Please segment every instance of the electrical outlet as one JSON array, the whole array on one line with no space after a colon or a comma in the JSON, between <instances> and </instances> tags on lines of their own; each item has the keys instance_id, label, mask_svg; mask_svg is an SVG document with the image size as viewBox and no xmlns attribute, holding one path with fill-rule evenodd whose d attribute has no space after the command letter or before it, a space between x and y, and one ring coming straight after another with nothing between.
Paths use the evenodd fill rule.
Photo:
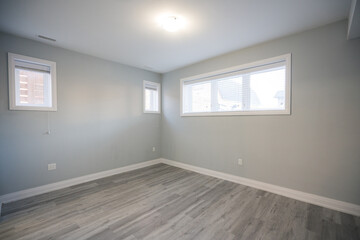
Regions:
<instances>
[{"instance_id":1,"label":"electrical outlet","mask_svg":"<svg viewBox=\"0 0 360 240\"><path fill-rule=\"evenodd\" d=\"M239 158L238 161L238 165L243 165L243 160Z\"/></svg>"},{"instance_id":2,"label":"electrical outlet","mask_svg":"<svg viewBox=\"0 0 360 240\"><path fill-rule=\"evenodd\" d=\"M52 164L48 164L48 170L50 171L51 170L55 170L56 168L56 163L50 163Z\"/></svg>"},{"instance_id":3,"label":"electrical outlet","mask_svg":"<svg viewBox=\"0 0 360 240\"><path fill-rule=\"evenodd\" d=\"M154 148L153 146L152 151L155 152L156 150L155 146Z\"/></svg>"}]
</instances>

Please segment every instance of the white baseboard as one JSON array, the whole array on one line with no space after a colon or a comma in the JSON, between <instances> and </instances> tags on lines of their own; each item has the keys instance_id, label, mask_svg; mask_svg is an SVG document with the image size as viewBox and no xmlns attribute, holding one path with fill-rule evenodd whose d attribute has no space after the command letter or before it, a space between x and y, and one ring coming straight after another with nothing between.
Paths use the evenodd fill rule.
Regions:
<instances>
[{"instance_id":1,"label":"white baseboard","mask_svg":"<svg viewBox=\"0 0 360 240\"><path fill-rule=\"evenodd\" d=\"M60 189L83 183L102 178L138 169L157 164L162 163L173 166L221 179L248 186L266 191L294 199L335 210L357 216L360 216L360 205L358 205L329 198L307 193L262 182L229 174L183 163L162 158L161 158L119 168L83 176L62 181L37 187L7 194L0 196L0 216L1 214L1 204L11 202Z\"/></svg>"},{"instance_id":2,"label":"white baseboard","mask_svg":"<svg viewBox=\"0 0 360 240\"><path fill-rule=\"evenodd\" d=\"M100 172L83 176L62 181L41 186L33 188L23 190L7 194L0 196L0 216L1 214L1 204L15 201L26 198L45 193L57 190L79 184L110 176L125 172L134 170L161 163L161 159L152 160L135 164L130 165L123 167L118 168Z\"/></svg>"},{"instance_id":3,"label":"white baseboard","mask_svg":"<svg viewBox=\"0 0 360 240\"><path fill-rule=\"evenodd\" d=\"M329 198L313 194L307 193L262 182L229 174L203 168L179 162L166 159L160 159L162 163L177 167L195 172L214 177L225 180L244 185L259 189L294 199L308 203L331 209L350 214L357 216L360 216L360 205L358 205Z\"/></svg>"}]
</instances>

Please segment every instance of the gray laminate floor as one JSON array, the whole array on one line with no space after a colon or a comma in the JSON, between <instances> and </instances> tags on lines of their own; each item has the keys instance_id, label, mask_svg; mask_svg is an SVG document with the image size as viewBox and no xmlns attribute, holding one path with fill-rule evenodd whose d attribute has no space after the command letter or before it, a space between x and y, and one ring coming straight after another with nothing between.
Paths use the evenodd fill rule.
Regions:
<instances>
[{"instance_id":1,"label":"gray laminate floor","mask_svg":"<svg viewBox=\"0 0 360 240\"><path fill-rule=\"evenodd\" d=\"M162 164L153 166L75 186L4 205L0 225L0 239L124 239L128 240L147 239L165 240L178 239L276 239L360 239L360 218L287 198L274 194Z\"/></svg>"}]
</instances>

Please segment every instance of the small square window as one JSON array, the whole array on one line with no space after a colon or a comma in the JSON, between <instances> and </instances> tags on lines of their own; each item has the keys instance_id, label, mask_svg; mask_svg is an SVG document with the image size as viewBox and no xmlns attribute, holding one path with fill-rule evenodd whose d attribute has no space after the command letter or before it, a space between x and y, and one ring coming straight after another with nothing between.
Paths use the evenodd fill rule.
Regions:
<instances>
[{"instance_id":1,"label":"small square window","mask_svg":"<svg viewBox=\"0 0 360 240\"><path fill-rule=\"evenodd\" d=\"M53 111L57 111L56 88L56 63L49 61L20 55L11 53L8 53L9 81L9 104L10 110L30 110Z\"/></svg>"},{"instance_id":2,"label":"small square window","mask_svg":"<svg viewBox=\"0 0 360 240\"><path fill-rule=\"evenodd\" d=\"M143 88L144 108L144 113L160 113L160 103L161 99L160 90L160 85L161 84L153 82L145 81L143 83Z\"/></svg>"}]
</instances>

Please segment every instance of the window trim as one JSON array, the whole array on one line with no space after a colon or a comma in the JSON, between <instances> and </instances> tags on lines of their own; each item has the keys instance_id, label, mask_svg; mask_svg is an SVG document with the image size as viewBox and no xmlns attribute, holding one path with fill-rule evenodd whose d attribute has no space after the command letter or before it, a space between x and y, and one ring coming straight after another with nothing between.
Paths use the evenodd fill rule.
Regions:
<instances>
[{"instance_id":1,"label":"window trim","mask_svg":"<svg viewBox=\"0 0 360 240\"><path fill-rule=\"evenodd\" d=\"M143 80L143 113L148 113L161 114L161 84L156 82L154 82ZM145 100L146 102L145 93L145 88L146 84L147 84L151 85L156 86L158 94L158 111L147 111L145 108Z\"/></svg>"},{"instance_id":2,"label":"window trim","mask_svg":"<svg viewBox=\"0 0 360 240\"><path fill-rule=\"evenodd\" d=\"M52 61L30 57L18 54L10 53L9 51L8 56L8 72L9 94L9 110L19 110L42 111L57 111L57 97L56 74L56 63ZM51 83L51 87L52 107L27 106L16 106L15 71L15 60L19 60L26 61L33 63L38 63L42 65L48 66L50 69Z\"/></svg>"},{"instance_id":3,"label":"window trim","mask_svg":"<svg viewBox=\"0 0 360 240\"><path fill-rule=\"evenodd\" d=\"M219 70L184 78L180 79L180 117L205 116L227 116L250 115L291 115L291 58L292 54L288 53L280 56L269 58L253 62ZM240 111L208 112L186 113L183 112L183 105L184 99L183 92L184 82L199 80L215 76L232 72L239 71L276 63L281 61L285 61L286 70L285 89L285 110L261 110L253 111L255 110L245 111Z\"/></svg>"}]
</instances>

